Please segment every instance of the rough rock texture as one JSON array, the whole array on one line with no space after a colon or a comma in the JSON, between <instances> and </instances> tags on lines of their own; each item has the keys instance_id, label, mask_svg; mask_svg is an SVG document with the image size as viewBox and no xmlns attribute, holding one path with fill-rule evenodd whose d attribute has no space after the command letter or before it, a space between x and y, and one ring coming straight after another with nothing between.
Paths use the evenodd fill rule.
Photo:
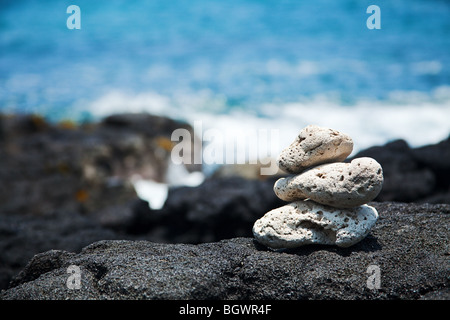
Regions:
<instances>
[{"instance_id":1,"label":"rough rock texture","mask_svg":"<svg viewBox=\"0 0 450 320\"><path fill-rule=\"evenodd\" d=\"M146 202L137 198L122 205L112 205L86 215L76 211L58 210L40 216L25 214L9 215L0 215L0 289L5 288L13 276L18 273L35 254L53 249L76 251L95 241L106 239L127 239L131 240L142 239L163 243L191 243L212 242L235 237L251 237L253 223L266 212L285 204L271 191L275 178L269 178L265 181L251 180L236 177L208 179L199 187L179 187L171 189L164 207L160 210L151 210Z\"/></svg>"},{"instance_id":2,"label":"rough rock texture","mask_svg":"<svg viewBox=\"0 0 450 320\"><path fill-rule=\"evenodd\" d=\"M286 178L281 178L274 184L274 191L279 198L286 201L294 201L308 198L322 204L340 208L351 208L365 204L376 198L382 188L383 180L383 172L379 163L371 158L364 157L355 159L348 163L336 163L320 165L305 171L295 176Z\"/></svg>"},{"instance_id":3,"label":"rough rock texture","mask_svg":"<svg viewBox=\"0 0 450 320\"><path fill-rule=\"evenodd\" d=\"M180 244L161 244L144 241L102 241L94 243L78 253L56 250L49 251L35 256L23 271L14 280L8 290L2 291L0 298L5 299L399 299L426 299L438 297L449 300L449 247L448 238L450 205L424 205L389 203L372 203L380 214L380 219L365 239L354 246L347 248L314 245L281 251L268 250L251 238L238 238L196 245ZM78 265L81 271L81 289L68 290L66 283L69 276L66 268L71 265ZM367 286L369 276L368 267L375 265L380 268L380 289L372 289Z\"/></svg>"},{"instance_id":4,"label":"rough rock texture","mask_svg":"<svg viewBox=\"0 0 450 320\"><path fill-rule=\"evenodd\" d=\"M103 227L94 220L75 212L55 212L44 217L18 216L10 216L8 215L0 217L0 288L6 288L12 277L20 271L35 254L53 249L73 251L78 251L92 242L107 239L123 239L123 236L111 229Z\"/></svg>"},{"instance_id":5,"label":"rough rock texture","mask_svg":"<svg viewBox=\"0 0 450 320\"><path fill-rule=\"evenodd\" d=\"M347 135L331 129L319 127L314 125L310 125L301 130L299 134L293 143L281 152L277 159L278 167L289 173L299 173L307 168L324 163L344 161L353 149L353 140Z\"/></svg>"},{"instance_id":6,"label":"rough rock texture","mask_svg":"<svg viewBox=\"0 0 450 320\"><path fill-rule=\"evenodd\" d=\"M167 243L187 242L194 243L237 237L252 237L251 229L254 222L266 212L286 204L272 193L274 180L268 176L266 181L250 180L234 177L207 179L202 185L194 188L183 187L171 189L165 207L160 210L150 210L146 201L139 200L126 179L136 173L148 178L162 179L171 146L170 137L171 130L187 125L170 119L145 115L125 115L112 116L98 123L89 123L77 126L69 121L53 124L38 116L0 116L0 288L4 289L34 255L54 249L55 253L48 263L47 254L43 254L43 265L29 274L46 276L44 270L53 270L56 262L67 257L59 250L76 252L95 241L109 239L148 240ZM374 158L383 165L385 181L379 200L425 201L450 203L450 138L438 144L412 149L403 140L368 149L366 155ZM384 204L379 204L384 208L375 227L364 240L349 249L309 246L292 252L300 256L307 255L312 258L319 254L354 255L379 244L373 236L381 222L387 230L406 230L407 241L393 236L389 243L398 243L397 255L387 255L386 264L390 257L402 260L402 249L414 260L413 252L418 252L414 240L430 247L433 254L434 235L428 241L424 238L434 227L425 223L448 223L437 217L425 220L421 217L449 211L447 206L391 205L400 213L420 213L418 223L413 217L399 221L389 222L393 227L383 224L387 208ZM419 286L419 280L409 281L413 275L408 274L403 282L406 287L395 287L391 293L382 292L381 297L405 296L410 297L441 297L447 295L446 288L440 290L429 273L421 273L421 267L410 261L411 270L425 282ZM257 288L250 288L235 296L248 297L245 292L253 292L253 296L268 296L262 290L257 294ZM311 290L295 289L302 291L280 296L310 297ZM423 250L418 262L429 257L430 271L437 266L430 266L434 258ZM323 286L326 278L310 279L309 289L317 279ZM448 236L440 239L439 247L447 241ZM266 273L269 282L276 285L274 280ZM419 238L409 231L419 232ZM261 246L255 245L258 250L266 250ZM214 249L223 246L214 243ZM235 290L241 290L244 286L239 285ZM298 288L304 285L297 280ZM439 235L442 225L437 225ZM168 250L173 247L160 246Z\"/></svg>"},{"instance_id":7,"label":"rough rock texture","mask_svg":"<svg viewBox=\"0 0 450 320\"><path fill-rule=\"evenodd\" d=\"M354 245L366 237L378 218L377 210L371 206L365 205L349 209L337 209L332 207L321 205L309 200L305 201L297 201L276 209L272 210L256 221L253 228L253 233L256 239L261 243L272 248L293 248L309 244L315 244L336 245L340 247L348 247Z\"/></svg>"}]
</instances>

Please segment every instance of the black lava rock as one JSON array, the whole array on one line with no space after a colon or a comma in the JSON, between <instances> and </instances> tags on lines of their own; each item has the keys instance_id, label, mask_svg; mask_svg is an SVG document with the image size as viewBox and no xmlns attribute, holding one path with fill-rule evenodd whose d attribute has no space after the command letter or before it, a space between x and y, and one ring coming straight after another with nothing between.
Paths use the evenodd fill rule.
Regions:
<instances>
[{"instance_id":1,"label":"black lava rock","mask_svg":"<svg viewBox=\"0 0 450 320\"><path fill-rule=\"evenodd\" d=\"M371 157L378 161L383 168L384 180L383 188L379 195L375 200L380 201L416 202L423 203L450 203L450 136L449 138L437 144L416 148L410 148L406 141L402 140L397 140L382 146L371 147L356 154L352 159L359 157Z\"/></svg>"},{"instance_id":2,"label":"black lava rock","mask_svg":"<svg viewBox=\"0 0 450 320\"><path fill-rule=\"evenodd\" d=\"M193 243L212 242L227 238L252 236L252 227L255 221L269 211L286 204L273 193L273 185L276 179L268 179L264 181L254 180L249 180L239 177L225 177L208 179L198 187L179 187L170 190L169 195L164 206L161 210L151 210L146 202L142 201L134 210L135 214L134 218L127 230L129 234L145 234L145 238L157 242L184 243Z\"/></svg>"},{"instance_id":3,"label":"black lava rock","mask_svg":"<svg viewBox=\"0 0 450 320\"><path fill-rule=\"evenodd\" d=\"M0 299L419 299L436 298L449 299L448 238L450 205L426 205L390 203L374 203L380 214L380 219L367 237L359 243L349 248L310 245L293 250L272 251L266 248L251 238L234 238L218 242L198 244L164 244L145 241L108 240L96 242L86 247L79 253L53 250L36 255L12 282L10 288L1 292ZM68 267L73 265L79 268L80 289L74 289L66 284L69 278ZM372 279L379 276L379 286ZM371 270L379 270L376 276Z\"/></svg>"}]
</instances>

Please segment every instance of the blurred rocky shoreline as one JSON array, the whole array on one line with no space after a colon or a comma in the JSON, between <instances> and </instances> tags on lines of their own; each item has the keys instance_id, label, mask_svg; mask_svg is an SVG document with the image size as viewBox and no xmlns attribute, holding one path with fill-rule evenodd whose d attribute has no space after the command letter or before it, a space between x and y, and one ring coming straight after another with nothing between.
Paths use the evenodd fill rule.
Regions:
<instances>
[{"instance_id":1,"label":"blurred rocky shoreline","mask_svg":"<svg viewBox=\"0 0 450 320\"><path fill-rule=\"evenodd\" d=\"M172 119L146 114L116 114L95 123L77 125L69 121L51 123L36 115L0 115L0 289L5 289L35 255L50 250L78 252L84 247L100 240L147 240L159 243L175 243L196 244L240 237L252 237L251 230L254 221L268 211L285 204L273 194L273 185L278 176L266 177L258 175L258 165L239 165L223 166L197 187L182 186L170 188L166 202L161 209L151 210L147 202L138 198L132 182L137 177L162 183L166 181L172 146L171 133L179 127L194 132L189 125ZM450 137L440 143L412 149L406 141L399 140L364 150L353 157L371 156L382 165L385 179L382 191L375 200L384 209L382 202L402 202L400 208L408 208L408 202L419 216L419 208L448 216L450 200ZM185 169L189 172L201 171L201 165L188 165ZM425 204L437 204L431 207L420 205ZM390 212L390 220L396 216ZM193 153L200 151L192 148Z\"/></svg>"}]
</instances>

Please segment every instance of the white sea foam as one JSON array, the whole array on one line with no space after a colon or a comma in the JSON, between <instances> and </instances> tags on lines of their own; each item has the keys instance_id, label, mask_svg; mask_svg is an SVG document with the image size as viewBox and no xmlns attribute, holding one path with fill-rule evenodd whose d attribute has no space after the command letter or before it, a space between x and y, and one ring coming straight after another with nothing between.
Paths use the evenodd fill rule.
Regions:
<instances>
[{"instance_id":1,"label":"white sea foam","mask_svg":"<svg viewBox=\"0 0 450 320\"><path fill-rule=\"evenodd\" d=\"M138 197L148 202L150 209L160 210L164 205L169 193L169 188L177 186L187 186L194 187L199 185L204 181L205 177L203 173L199 172L188 172L184 166L185 165L176 165L170 162L165 183L155 182L157 181L143 179L140 175L135 175L130 179L138 196Z\"/></svg>"},{"instance_id":2,"label":"white sea foam","mask_svg":"<svg viewBox=\"0 0 450 320\"><path fill-rule=\"evenodd\" d=\"M350 106L342 106L336 97L318 95L311 99L299 102L281 103L268 103L257 107L259 114L243 109L230 109L225 113L228 108L226 98L222 96L214 96L209 90L191 94L180 94L173 97L167 97L151 91L134 95L119 91L113 91L91 103L89 110L93 115L100 117L119 112L147 112L183 120L193 125L197 121L202 123L202 132L196 132L201 138L208 129L215 129L222 134L223 139L209 141L209 143L220 143L225 146L224 155L237 151L237 142L243 140L247 148L257 150L248 150L247 155L256 155L260 158L273 157L285 147L290 144L301 129L309 124L329 127L347 133L353 138L355 147L353 154L365 148L375 145L382 145L394 139L404 139L413 147L436 143L448 137L450 130L450 87L443 86L428 94L413 92L393 92L389 100L382 101L374 100L361 100ZM277 135L271 135L272 130L278 131ZM256 144L254 139L256 133Z\"/></svg>"}]
</instances>

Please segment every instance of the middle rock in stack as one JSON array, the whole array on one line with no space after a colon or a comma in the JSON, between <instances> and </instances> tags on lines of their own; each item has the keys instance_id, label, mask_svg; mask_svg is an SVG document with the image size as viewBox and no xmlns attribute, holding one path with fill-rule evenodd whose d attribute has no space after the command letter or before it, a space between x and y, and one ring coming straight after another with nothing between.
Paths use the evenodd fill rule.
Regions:
<instances>
[{"instance_id":1,"label":"middle rock in stack","mask_svg":"<svg viewBox=\"0 0 450 320\"><path fill-rule=\"evenodd\" d=\"M348 247L362 240L368 233L378 219L378 214L375 208L366 205L378 195L382 188L383 178L382 168L378 162L371 158L358 158L348 163L342 163L353 150L353 141L349 136L334 130L310 125L303 129L295 141L279 155L277 163L282 170L298 175L279 179L274 186L274 191L279 198L292 203L268 212L254 224L253 231L255 238L264 245L274 248L290 248L312 243L321 244L334 244L341 247Z\"/></svg>"}]
</instances>

